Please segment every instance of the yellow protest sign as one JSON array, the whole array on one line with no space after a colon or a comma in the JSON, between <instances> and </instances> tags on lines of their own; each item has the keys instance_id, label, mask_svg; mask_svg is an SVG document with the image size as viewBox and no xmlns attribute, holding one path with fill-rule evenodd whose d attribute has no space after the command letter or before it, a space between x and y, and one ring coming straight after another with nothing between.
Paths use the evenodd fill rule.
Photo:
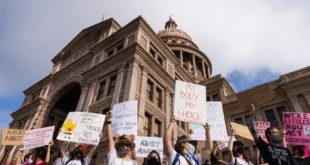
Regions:
<instances>
[{"instance_id":1,"label":"yellow protest sign","mask_svg":"<svg viewBox=\"0 0 310 165\"><path fill-rule=\"evenodd\" d=\"M1 145L21 145L23 144L24 134L24 130L18 129L2 129L2 132Z\"/></svg>"},{"instance_id":2,"label":"yellow protest sign","mask_svg":"<svg viewBox=\"0 0 310 165\"><path fill-rule=\"evenodd\" d=\"M230 123L232 127L232 128L236 130L236 133L237 135L253 141L254 141L253 137L248 128L248 127L243 125L232 122L230 122Z\"/></svg>"}]
</instances>

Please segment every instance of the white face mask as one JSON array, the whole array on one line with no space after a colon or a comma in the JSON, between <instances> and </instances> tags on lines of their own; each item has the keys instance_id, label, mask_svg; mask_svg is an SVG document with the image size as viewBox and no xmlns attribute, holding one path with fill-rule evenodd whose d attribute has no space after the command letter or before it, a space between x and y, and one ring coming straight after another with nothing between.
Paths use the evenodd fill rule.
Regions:
<instances>
[{"instance_id":1,"label":"white face mask","mask_svg":"<svg viewBox=\"0 0 310 165\"><path fill-rule=\"evenodd\" d=\"M33 162L33 160L32 159L28 159L27 164L32 164Z\"/></svg>"},{"instance_id":2,"label":"white face mask","mask_svg":"<svg viewBox=\"0 0 310 165\"><path fill-rule=\"evenodd\" d=\"M188 145L190 145L189 150L189 154L194 155L195 151L195 149L194 145L190 144Z\"/></svg>"}]
</instances>

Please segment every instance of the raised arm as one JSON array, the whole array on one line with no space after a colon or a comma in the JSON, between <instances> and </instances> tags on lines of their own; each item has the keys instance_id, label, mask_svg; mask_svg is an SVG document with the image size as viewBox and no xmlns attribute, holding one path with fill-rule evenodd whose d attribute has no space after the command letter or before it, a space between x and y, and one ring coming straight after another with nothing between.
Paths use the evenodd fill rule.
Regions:
<instances>
[{"instance_id":1,"label":"raised arm","mask_svg":"<svg viewBox=\"0 0 310 165\"><path fill-rule=\"evenodd\" d=\"M228 150L229 154L228 155L228 161L229 163L232 162L234 156L233 155L233 143L235 140L235 136L236 132L235 134L235 129L232 129L232 135L229 141L228 146Z\"/></svg>"},{"instance_id":2,"label":"raised arm","mask_svg":"<svg viewBox=\"0 0 310 165\"><path fill-rule=\"evenodd\" d=\"M215 156L217 154L218 146L218 140L217 142L216 140L215 145L213 148L212 152Z\"/></svg>"},{"instance_id":3,"label":"raised arm","mask_svg":"<svg viewBox=\"0 0 310 165\"><path fill-rule=\"evenodd\" d=\"M6 161L6 165L8 165L12 163L12 157L14 153L17 146L18 145L14 145L11 150L8 156Z\"/></svg>"},{"instance_id":4,"label":"raised arm","mask_svg":"<svg viewBox=\"0 0 310 165\"><path fill-rule=\"evenodd\" d=\"M67 152L65 148L66 148L67 144L67 143L60 141L57 142L58 146L59 150L60 150L61 158L62 160L65 156L66 158L66 152Z\"/></svg>"},{"instance_id":5,"label":"raised arm","mask_svg":"<svg viewBox=\"0 0 310 165\"><path fill-rule=\"evenodd\" d=\"M213 144L210 130L210 126L207 122L204 126L206 134L206 139L205 146L206 146L201 152L201 156L202 162L205 162L209 156L208 154L210 154L212 152L213 148Z\"/></svg>"},{"instance_id":6,"label":"raised arm","mask_svg":"<svg viewBox=\"0 0 310 165\"><path fill-rule=\"evenodd\" d=\"M256 130L255 129L254 125L255 127L254 121L255 123L255 108L253 104L252 103L252 108L250 116L250 121L248 125L248 127L252 135L254 140L257 141L258 141L259 137L260 137Z\"/></svg>"},{"instance_id":7,"label":"raised arm","mask_svg":"<svg viewBox=\"0 0 310 165\"><path fill-rule=\"evenodd\" d=\"M257 165L259 165L260 161L259 160L259 156L260 152L258 148L255 149L254 159L252 160L254 160L254 164Z\"/></svg>"},{"instance_id":8,"label":"raised arm","mask_svg":"<svg viewBox=\"0 0 310 165\"><path fill-rule=\"evenodd\" d=\"M131 158L134 160L136 160L136 149L135 147L132 151ZM131 140L134 144L135 139L135 135L131 135Z\"/></svg>"},{"instance_id":9,"label":"raised arm","mask_svg":"<svg viewBox=\"0 0 310 165\"><path fill-rule=\"evenodd\" d=\"M107 112L106 116L107 132L108 148L108 152L110 152L113 148L115 143L114 142L112 132L112 127L111 123L112 115L112 111L108 111L110 112Z\"/></svg>"},{"instance_id":10,"label":"raised arm","mask_svg":"<svg viewBox=\"0 0 310 165\"><path fill-rule=\"evenodd\" d=\"M48 145L47 154L46 153L45 163L47 163L48 164L50 160L50 149L53 144L54 144L52 140L51 141Z\"/></svg>"},{"instance_id":11,"label":"raised arm","mask_svg":"<svg viewBox=\"0 0 310 165\"><path fill-rule=\"evenodd\" d=\"M24 153L23 148L20 147L20 150L18 154L16 155L18 155L15 162L15 165L20 165L22 161L23 153ZM25 162L24 161L24 163L25 163Z\"/></svg>"},{"instance_id":12,"label":"raised arm","mask_svg":"<svg viewBox=\"0 0 310 165\"><path fill-rule=\"evenodd\" d=\"M281 145L282 147L287 148L286 140L285 135L286 135L286 131L285 130L281 130L280 133L282 138Z\"/></svg>"},{"instance_id":13,"label":"raised arm","mask_svg":"<svg viewBox=\"0 0 310 165\"><path fill-rule=\"evenodd\" d=\"M172 152L173 152L173 148L171 142L172 137L172 133L175 123L175 118L174 114L171 118L170 123L164 135L163 142L164 140L164 150L166 154L166 156L169 156L167 157L171 156Z\"/></svg>"}]
</instances>

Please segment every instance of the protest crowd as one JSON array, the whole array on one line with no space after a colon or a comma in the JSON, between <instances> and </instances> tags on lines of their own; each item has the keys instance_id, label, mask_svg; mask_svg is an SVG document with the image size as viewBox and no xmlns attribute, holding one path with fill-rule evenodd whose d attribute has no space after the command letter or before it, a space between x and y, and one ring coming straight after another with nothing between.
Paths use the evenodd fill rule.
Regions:
<instances>
[{"instance_id":1,"label":"protest crowd","mask_svg":"<svg viewBox=\"0 0 310 165\"><path fill-rule=\"evenodd\" d=\"M107 165L138 165L138 159L143 160L142 165L159 165L163 164L174 165L287 165L310 165L310 158L308 154L309 147L304 143L307 139L301 139L308 131L297 124L310 121L309 114L304 113L284 112L283 117L284 125L284 131L272 126L266 121L256 121L255 112L255 105L251 105L249 124L246 126L230 122L232 129L227 130L221 102L205 102L206 90L204 86L177 81L176 93L179 92L183 94L176 96L174 110L172 116L166 116L170 118L170 122L165 130L163 137L154 137L138 136L137 130L138 120L138 110L137 101L128 101L114 105L112 110L105 115L85 112L70 112L67 117L60 130L54 130L54 126L30 130L25 130L3 129L1 145L12 146L4 164L7 165L45 165L49 164L58 165L91 165L93 156L96 150L100 151L107 150ZM177 120L184 121L191 124L190 132L173 139L174 128ZM254 141L257 147L252 163L244 152L245 144L239 140L239 137ZM228 147L228 160L222 160L217 157L217 151ZM97 148L103 137L106 138L107 148ZM52 161L51 148L54 144L57 151L52 155L56 158ZM195 95L195 90L202 93ZM53 138L55 133L57 133L57 139ZM192 91L187 95L184 91ZM201 143L202 149L198 148Z\"/></svg>"}]
</instances>

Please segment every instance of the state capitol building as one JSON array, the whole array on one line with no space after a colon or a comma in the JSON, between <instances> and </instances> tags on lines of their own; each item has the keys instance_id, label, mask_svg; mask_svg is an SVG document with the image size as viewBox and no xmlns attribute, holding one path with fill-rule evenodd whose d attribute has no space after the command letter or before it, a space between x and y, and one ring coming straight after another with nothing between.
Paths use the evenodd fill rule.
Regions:
<instances>
[{"instance_id":1,"label":"state capitol building","mask_svg":"<svg viewBox=\"0 0 310 165\"><path fill-rule=\"evenodd\" d=\"M228 133L230 134L230 122L246 125L248 121L250 112L242 107L236 98L237 94L222 75L212 75L212 64L207 54L203 53L186 32L178 28L177 24L171 17L166 23L163 30L156 33L143 17L139 16L124 26L120 26L117 21L111 18L89 27L83 30L74 38L52 59L53 67L48 75L24 91L25 98L21 106L12 114L13 120L10 124L10 128L21 129L33 129L55 125L54 139L69 112L80 111L104 114L111 109L114 104L130 100L138 100L138 135L147 136L162 137L165 130L169 124L173 109L174 98L175 80L179 80L204 85L207 89L207 101L222 101ZM257 107L256 112L257 120L269 121L272 126L283 127L282 120L282 111L288 111L305 112L310 113L310 66L281 76L276 80L267 83L275 94L275 99ZM107 147L106 136L104 135L95 153L91 164L106 164ZM188 123L178 121L173 134L173 145L178 136L189 133L189 127ZM256 147L254 142L239 137L246 145L245 152L251 162ZM226 148L216 154L220 159L227 160L228 152ZM0 152L0 157L6 157L8 147L1 147ZM58 150L54 144L51 155ZM239 93L254 90L248 89ZM136 161L141 164L142 158Z\"/></svg>"}]
</instances>

